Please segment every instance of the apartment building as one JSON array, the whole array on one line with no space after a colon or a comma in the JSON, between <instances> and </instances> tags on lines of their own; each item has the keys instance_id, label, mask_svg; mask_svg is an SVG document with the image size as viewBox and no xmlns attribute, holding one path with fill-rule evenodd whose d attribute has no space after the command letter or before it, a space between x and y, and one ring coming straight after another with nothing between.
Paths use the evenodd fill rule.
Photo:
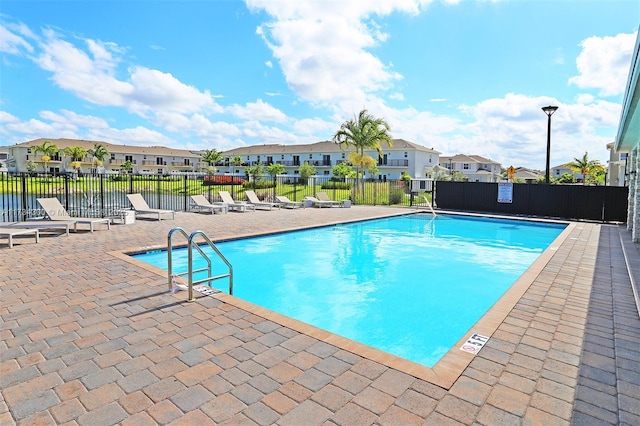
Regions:
<instances>
[{"instance_id":1,"label":"apartment building","mask_svg":"<svg viewBox=\"0 0 640 426\"><path fill-rule=\"evenodd\" d=\"M451 173L455 171L461 172L466 176L468 181L473 182L499 182L501 179L501 164L481 156L475 155L458 154L451 156L441 156L439 166L446 168Z\"/></svg>"},{"instance_id":2,"label":"apartment building","mask_svg":"<svg viewBox=\"0 0 640 426\"><path fill-rule=\"evenodd\" d=\"M612 186L627 186L629 182L629 175L627 174L628 162L628 152L619 152L615 150L615 146L613 142L606 145L609 152L609 158L607 168L606 180L605 185Z\"/></svg>"},{"instance_id":3,"label":"apartment building","mask_svg":"<svg viewBox=\"0 0 640 426\"><path fill-rule=\"evenodd\" d=\"M45 171L52 173L78 171L84 173L88 173L92 171L105 172L118 172L123 164L128 161L132 164L132 172L138 174L168 174L176 172L197 172L207 167L206 163L202 162L200 152L156 146L147 147L115 144L99 141L92 141L72 139L50 139L42 138L6 147L8 152L7 161L7 169L12 172L29 172L30 165L34 165L37 172ZM77 146L82 147L88 150L93 149L97 143L105 147L109 154L101 164L97 164L91 156L87 155L83 158L77 164L72 165L73 159L63 153L66 148ZM46 162L42 160L43 154L36 151L35 147L42 146L45 141L57 146L59 151ZM73 168L74 165L79 166L79 169Z\"/></svg>"},{"instance_id":4,"label":"apartment building","mask_svg":"<svg viewBox=\"0 0 640 426\"><path fill-rule=\"evenodd\" d=\"M79 171L86 173L95 170L99 172L117 172L127 160L133 167L132 172L142 174L165 174L203 172L208 166L201 158L202 151L190 151L157 146L146 147L111 144L106 142L69 139L47 139L41 138L8 147L8 158L7 163L9 171L20 172L29 172L29 163L35 165L35 171L46 171L50 173L74 171L73 159L64 154L64 148L80 146L88 150L101 143L110 154L101 165L97 165L92 157L88 155L81 159ZM353 148L344 149L329 140L315 143L296 145L253 145L234 149L223 152L223 162L216 164L219 174L244 174L246 167L261 163L265 166L276 162L285 166L285 174L298 175L300 166L307 162L315 167L317 175L331 176L333 166L346 161ZM403 171L415 178L430 177L434 166L438 164L440 153L432 148L428 148L402 139L394 139L391 146L385 143L381 146L383 153L380 157L375 149L364 153L378 159L378 174L374 176L366 175L380 180L399 179ZM36 151L35 147L42 145L46 140L57 146L59 151L46 162L42 160L43 154ZM233 161L238 157L242 160L237 164Z\"/></svg>"},{"instance_id":5,"label":"apartment building","mask_svg":"<svg viewBox=\"0 0 640 426\"><path fill-rule=\"evenodd\" d=\"M323 141L309 144L291 145L272 144L247 146L223 152L224 164L220 169L221 172L236 173L244 172L244 167L261 163L266 166L272 164L282 164L285 168L285 174L292 175L299 175L299 168L306 162L315 167L317 175L331 176L333 167L339 163L347 161L349 153L353 151L353 147L343 148L331 141ZM430 177L434 166L438 164L440 152L402 139L394 139L391 146L385 143L381 144L382 156L375 150L366 150L365 154L378 159L378 173L374 177L368 174L365 176L381 180L394 179L399 179L403 171L414 178L421 178ZM233 167L233 160L236 156L241 158L242 166Z\"/></svg>"}]
</instances>

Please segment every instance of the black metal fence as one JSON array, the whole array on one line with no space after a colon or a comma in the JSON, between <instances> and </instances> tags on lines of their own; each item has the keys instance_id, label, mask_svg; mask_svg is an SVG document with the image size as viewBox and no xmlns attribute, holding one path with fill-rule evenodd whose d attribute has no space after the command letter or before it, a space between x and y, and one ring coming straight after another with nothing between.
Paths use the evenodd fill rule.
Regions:
<instances>
[{"instance_id":1,"label":"black metal fence","mask_svg":"<svg viewBox=\"0 0 640 426\"><path fill-rule=\"evenodd\" d=\"M219 175L207 176L183 175L153 175L109 174L97 175L13 173L2 172L0 176L0 222L21 221L44 215L36 198L56 197L72 216L85 217L106 217L114 215L118 210L130 207L126 194L141 193L150 207L183 211L189 210L191 204L190 195L203 194L211 201L220 201L217 191L228 191L237 200L244 200L244 190L253 189L262 200L273 200L276 195L284 195L293 201L302 201L306 195L314 196L321 191L326 192L332 200L349 199L354 204L409 206L412 201L408 183L400 180L381 181L346 179L341 180L315 176L306 179L296 176L280 176L276 178L265 176L250 179L245 176Z\"/></svg>"},{"instance_id":2,"label":"black metal fence","mask_svg":"<svg viewBox=\"0 0 640 426\"><path fill-rule=\"evenodd\" d=\"M436 190L435 203L438 208L492 213L574 219L620 222L627 222L628 187L570 185L516 184L512 186L512 202L498 202L498 184L494 183L464 182L442 182L438 181Z\"/></svg>"}]
</instances>

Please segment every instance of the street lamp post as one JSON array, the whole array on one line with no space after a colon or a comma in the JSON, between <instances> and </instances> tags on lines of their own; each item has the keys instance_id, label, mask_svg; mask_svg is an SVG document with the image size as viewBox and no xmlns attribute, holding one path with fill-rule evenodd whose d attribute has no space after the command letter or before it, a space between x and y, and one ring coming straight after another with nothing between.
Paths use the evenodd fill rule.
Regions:
<instances>
[{"instance_id":1,"label":"street lamp post","mask_svg":"<svg viewBox=\"0 0 640 426\"><path fill-rule=\"evenodd\" d=\"M557 106L547 106L542 108L543 112L548 115L547 143L546 152L546 166L545 183L548 184L550 183L550 146L551 138L550 140L551 134L551 117L558 108Z\"/></svg>"}]
</instances>

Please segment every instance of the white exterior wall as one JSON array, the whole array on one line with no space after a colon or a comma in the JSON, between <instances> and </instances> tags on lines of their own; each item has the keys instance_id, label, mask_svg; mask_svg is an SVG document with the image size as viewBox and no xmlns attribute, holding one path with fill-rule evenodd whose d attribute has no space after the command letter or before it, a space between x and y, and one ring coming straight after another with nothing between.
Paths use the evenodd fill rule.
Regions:
<instances>
[{"instance_id":1,"label":"white exterior wall","mask_svg":"<svg viewBox=\"0 0 640 426\"><path fill-rule=\"evenodd\" d=\"M133 173L168 174L173 171L195 172L203 164L206 168L206 163L202 163L200 155L185 156L161 155L119 152L110 154L101 165L105 172L118 171L120 167L126 160L127 155L132 157ZM9 170L15 172L27 172L27 164L30 160L36 163L36 172L42 172L44 163L41 162L42 153L34 154L33 147L21 146L12 146L8 148L10 158L16 162ZM71 166L72 159L59 153L60 160L51 161L47 163L47 172L52 169L57 169L61 172L70 172L74 170ZM91 156L87 155L82 159L80 171L84 173L90 173L94 167ZM162 158L162 164L158 164L158 157ZM190 164L185 166L187 159Z\"/></svg>"},{"instance_id":2,"label":"white exterior wall","mask_svg":"<svg viewBox=\"0 0 640 426\"><path fill-rule=\"evenodd\" d=\"M274 146L267 146L264 152L260 153L252 146L253 152L250 154L235 154L231 152L224 157L232 158L239 155L243 161L251 166L260 161L267 166L267 159L270 155L275 163L284 164L286 175L297 175L300 167L306 160L316 168L316 176L332 176L332 168L340 162L347 161L349 155L353 150L341 150L339 146L335 144L335 149L310 152L308 146L301 146L300 151L291 151L284 153L274 152ZM369 172L365 173L367 178L396 180L400 178L403 172L409 173L412 177L424 177L425 167L432 167L437 164L439 155L436 151L422 151L412 147L398 149L394 148L381 150L387 157L387 164L378 164L378 174L372 176ZM375 150L363 152L377 160L379 153ZM324 155L329 155L330 165L323 165ZM294 156L299 156L299 165L293 166ZM220 171L225 172L224 166ZM241 168L244 173L244 167Z\"/></svg>"}]
</instances>

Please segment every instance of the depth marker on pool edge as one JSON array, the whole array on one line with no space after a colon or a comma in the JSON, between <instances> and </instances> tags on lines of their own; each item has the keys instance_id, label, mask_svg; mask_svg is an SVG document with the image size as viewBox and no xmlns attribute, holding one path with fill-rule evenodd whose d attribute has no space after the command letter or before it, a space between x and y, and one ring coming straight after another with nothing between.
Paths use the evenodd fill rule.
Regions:
<instances>
[{"instance_id":1,"label":"depth marker on pool edge","mask_svg":"<svg viewBox=\"0 0 640 426\"><path fill-rule=\"evenodd\" d=\"M475 356L479 351L485 344L489 339L489 337L473 333L467 340L460 348L460 350L474 354Z\"/></svg>"}]
</instances>

